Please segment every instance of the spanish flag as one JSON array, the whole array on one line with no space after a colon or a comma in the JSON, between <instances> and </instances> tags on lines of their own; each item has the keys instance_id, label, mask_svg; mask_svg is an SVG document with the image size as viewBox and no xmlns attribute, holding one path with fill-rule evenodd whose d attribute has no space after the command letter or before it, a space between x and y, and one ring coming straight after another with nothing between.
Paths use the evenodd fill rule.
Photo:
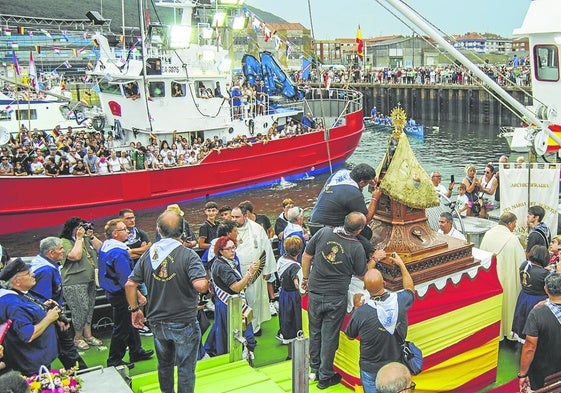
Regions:
<instances>
[{"instance_id":1,"label":"spanish flag","mask_svg":"<svg viewBox=\"0 0 561 393\"><path fill-rule=\"evenodd\" d=\"M24 35L25 33L25 27L21 26L18 26L17 29L18 35Z\"/></svg>"},{"instance_id":2,"label":"spanish flag","mask_svg":"<svg viewBox=\"0 0 561 393\"><path fill-rule=\"evenodd\" d=\"M364 43L362 35L362 33L360 25L358 25L358 27L356 37L357 49L357 53L358 57L362 60L364 56Z\"/></svg>"}]
</instances>

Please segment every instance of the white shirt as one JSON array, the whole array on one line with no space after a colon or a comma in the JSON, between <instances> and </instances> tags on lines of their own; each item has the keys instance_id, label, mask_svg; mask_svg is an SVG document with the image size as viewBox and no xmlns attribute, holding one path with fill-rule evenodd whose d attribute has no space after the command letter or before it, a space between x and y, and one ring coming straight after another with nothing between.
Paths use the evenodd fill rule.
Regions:
<instances>
[{"instance_id":1,"label":"white shirt","mask_svg":"<svg viewBox=\"0 0 561 393\"><path fill-rule=\"evenodd\" d=\"M463 234L459 231L453 227L452 227L451 231L445 235L447 235L463 241L467 241L467 240ZM444 234L442 230L440 229L439 228L438 233L443 234Z\"/></svg>"}]
</instances>

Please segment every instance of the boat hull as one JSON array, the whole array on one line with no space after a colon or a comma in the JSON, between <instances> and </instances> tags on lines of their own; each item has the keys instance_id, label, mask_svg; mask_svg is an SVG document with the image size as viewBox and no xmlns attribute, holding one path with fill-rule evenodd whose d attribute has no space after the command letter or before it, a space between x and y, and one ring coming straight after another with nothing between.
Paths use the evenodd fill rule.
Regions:
<instances>
[{"instance_id":1,"label":"boat hull","mask_svg":"<svg viewBox=\"0 0 561 393\"><path fill-rule=\"evenodd\" d=\"M356 149L364 128L361 109L347 114L344 124L331 129L329 142L324 142L324 132L314 132L288 138L231 149L223 149L220 153L212 152L199 165L160 170L138 171L125 173L91 176L62 176L55 178L34 176L28 177L1 177L0 181L3 197L0 206L0 235L63 224L70 216L78 216L88 219L117 215L121 208L145 209L202 197L211 197L219 194L277 182L280 178L293 179L306 173L316 174L342 164Z\"/></svg>"}]
</instances>

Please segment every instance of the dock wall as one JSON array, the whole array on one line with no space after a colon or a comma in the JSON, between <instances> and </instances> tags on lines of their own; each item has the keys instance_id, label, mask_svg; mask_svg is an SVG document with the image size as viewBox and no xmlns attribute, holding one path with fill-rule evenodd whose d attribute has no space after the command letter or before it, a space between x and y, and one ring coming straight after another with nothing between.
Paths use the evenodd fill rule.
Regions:
<instances>
[{"instance_id":1,"label":"dock wall","mask_svg":"<svg viewBox=\"0 0 561 393\"><path fill-rule=\"evenodd\" d=\"M378 113L387 114L399 103L406 112L408 117L413 118L422 123L432 123L437 124L441 121L447 121L506 126L517 125L521 122L511 111L489 92L477 85L427 85L405 84L377 84L373 85L361 84L355 84L351 87L361 90L364 96L364 115L369 117L372 106L376 106ZM518 101L527 106L533 104L529 89L524 90L516 89L505 89Z\"/></svg>"}]
</instances>

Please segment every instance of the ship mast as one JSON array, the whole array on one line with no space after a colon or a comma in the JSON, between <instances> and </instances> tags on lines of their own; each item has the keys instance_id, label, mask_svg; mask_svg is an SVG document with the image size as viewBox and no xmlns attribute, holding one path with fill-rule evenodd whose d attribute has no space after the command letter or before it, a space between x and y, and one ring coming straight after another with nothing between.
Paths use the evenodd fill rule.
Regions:
<instances>
[{"instance_id":1,"label":"ship mast","mask_svg":"<svg viewBox=\"0 0 561 393\"><path fill-rule=\"evenodd\" d=\"M468 69L484 83L489 88L503 99L513 108L525 117L529 122L534 124L561 146L561 138L554 133L530 110L515 99L490 78L478 67L474 64L448 42L431 26L420 17L419 14L401 0L375 0L384 7L388 4L398 11L418 28L429 36L458 61Z\"/></svg>"}]
</instances>

